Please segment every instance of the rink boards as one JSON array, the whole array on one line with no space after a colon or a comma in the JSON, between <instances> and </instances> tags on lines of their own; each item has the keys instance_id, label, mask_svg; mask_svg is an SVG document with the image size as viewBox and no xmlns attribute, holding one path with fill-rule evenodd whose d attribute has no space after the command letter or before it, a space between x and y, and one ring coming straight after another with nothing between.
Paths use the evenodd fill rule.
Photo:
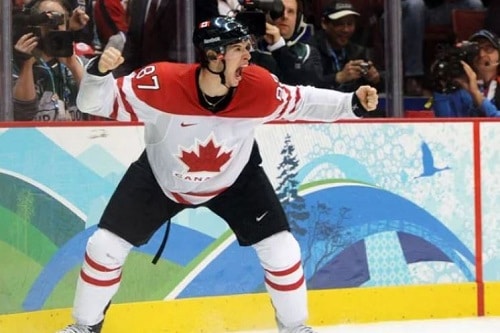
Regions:
<instances>
[{"instance_id":1,"label":"rink boards","mask_svg":"<svg viewBox=\"0 0 500 333\"><path fill-rule=\"evenodd\" d=\"M269 124L258 130L257 136L266 171L276 189L286 188L283 165L296 182L298 197L304 204L300 219L294 219L293 230L302 247L306 277L310 290L311 323L316 325L387 320L500 315L499 293L500 267L498 202L500 177L495 170L500 162L497 145L498 122L464 120L447 122L427 121L386 121L328 124ZM0 128L0 181L4 190L0 195L0 264L4 267L0 289L0 332L51 332L69 322L74 286L86 240L93 231L106 202L129 163L136 159L144 147L142 125L103 123L82 127L69 126L28 128L14 127ZM158 265L149 264L163 235L160 229L148 245L133 252L125 268L122 287L115 299L106 322L107 332L124 331L221 332L273 327L272 309L262 284L262 272L250 249L238 247L224 222L207 210L188 210L175 217L169 243ZM182 147L190 152L202 152L207 141L200 140L198 146ZM214 145L221 153L231 149L215 139Z\"/></svg>"},{"instance_id":2,"label":"rink boards","mask_svg":"<svg viewBox=\"0 0 500 333\"><path fill-rule=\"evenodd\" d=\"M477 316L475 299L476 289L473 284L460 285L418 286L344 289L309 292L310 324L316 327L342 324L365 323L386 321L472 317ZM167 332L205 332L216 333L272 329L274 325L273 313L267 294L253 294L168 301L142 302L112 305L106 319L105 332L142 332L146 333ZM47 333L54 332L72 322L70 310L66 308L5 315L0 316L0 333ZM500 291L497 285L496 294ZM493 315L498 316L498 310Z\"/></svg>"}]
</instances>

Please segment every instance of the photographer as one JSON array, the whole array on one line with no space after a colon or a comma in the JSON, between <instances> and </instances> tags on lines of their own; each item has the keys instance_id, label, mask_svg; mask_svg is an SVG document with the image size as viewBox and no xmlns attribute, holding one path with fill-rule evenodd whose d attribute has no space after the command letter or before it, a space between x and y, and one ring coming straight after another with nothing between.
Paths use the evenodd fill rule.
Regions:
<instances>
[{"instance_id":1,"label":"photographer","mask_svg":"<svg viewBox=\"0 0 500 333\"><path fill-rule=\"evenodd\" d=\"M283 0L284 12L278 17L273 19L268 15L269 20L265 25L265 35L257 42L257 47L252 54L252 62L267 69L278 77L282 83L296 85L304 85L321 86L322 69L318 51L313 47L300 41L301 37L306 33L306 25L303 20L302 7L302 0Z\"/></svg>"},{"instance_id":2,"label":"photographer","mask_svg":"<svg viewBox=\"0 0 500 333\"><path fill-rule=\"evenodd\" d=\"M19 37L15 39L13 69L13 104L15 120L57 121L84 120L83 114L77 110L76 101L78 86L84 71L84 61L73 53L73 35L67 28L74 31L82 29L88 21L88 17L82 9L78 8L73 11L65 0L37 0L30 3L23 13L13 19L14 23L14 33Z\"/></svg>"},{"instance_id":3,"label":"photographer","mask_svg":"<svg viewBox=\"0 0 500 333\"><path fill-rule=\"evenodd\" d=\"M421 96L425 94L425 74L424 67L425 43L427 27L435 26L444 27L452 32L452 12L456 9L479 9L483 8L481 0L401 0L402 20L403 53L404 89L405 96Z\"/></svg>"},{"instance_id":4,"label":"photographer","mask_svg":"<svg viewBox=\"0 0 500 333\"><path fill-rule=\"evenodd\" d=\"M455 61L460 61L463 70L456 74L452 71L449 75L445 70L441 75L435 66L440 66L439 59L430 72L435 76L441 76L441 87L437 81L438 90L433 93L434 104L433 107L436 117L477 117L481 116L494 117L500 117L500 89L498 89L499 75L498 70L500 58L500 45L498 36L487 30L480 30L471 36L470 41L478 44L472 44L476 49L470 61L462 59ZM441 68L453 68L453 64L448 63L446 67L442 65L446 63L441 61ZM447 79L452 84L446 84ZM465 47L460 44L456 47Z\"/></svg>"},{"instance_id":5,"label":"photographer","mask_svg":"<svg viewBox=\"0 0 500 333\"><path fill-rule=\"evenodd\" d=\"M319 50L321 57L324 79L324 87L347 92L352 92L362 85L371 85L381 89L381 76L371 60L367 48L361 45L352 42L351 39L356 29L357 19L360 15L354 8L351 1L334 1L323 8L323 14L321 18L321 24L322 30L317 32L313 39L312 44Z\"/></svg>"}]
</instances>

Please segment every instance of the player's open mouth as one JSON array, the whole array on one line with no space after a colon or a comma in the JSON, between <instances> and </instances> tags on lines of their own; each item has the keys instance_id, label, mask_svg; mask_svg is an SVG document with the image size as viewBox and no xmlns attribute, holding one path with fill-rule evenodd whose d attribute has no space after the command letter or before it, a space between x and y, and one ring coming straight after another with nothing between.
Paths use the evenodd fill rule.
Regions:
<instances>
[{"instance_id":1,"label":"player's open mouth","mask_svg":"<svg viewBox=\"0 0 500 333\"><path fill-rule=\"evenodd\" d=\"M244 68L240 67L235 71L235 75L237 79L241 79L242 75L242 69Z\"/></svg>"}]
</instances>

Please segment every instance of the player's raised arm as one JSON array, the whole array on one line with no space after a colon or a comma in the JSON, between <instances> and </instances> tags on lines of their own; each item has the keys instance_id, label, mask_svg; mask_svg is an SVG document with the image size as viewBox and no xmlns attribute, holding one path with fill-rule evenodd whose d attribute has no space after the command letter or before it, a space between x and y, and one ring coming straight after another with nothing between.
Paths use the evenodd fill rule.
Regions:
<instances>
[{"instance_id":1,"label":"player's raised arm","mask_svg":"<svg viewBox=\"0 0 500 333\"><path fill-rule=\"evenodd\" d=\"M112 62L119 62L109 58L114 57L112 50L106 50L103 54L104 57L94 58L87 66L81 81L76 102L78 109L82 112L108 118L112 118L113 109L118 105L115 102L118 95L118 89L115 83L115 79L109 70Z\"/></svg>"},{"instance_id":2,"label":"player's raised arm","mask_svg":"<svg viewBox=\"0 0 500 333\"><path fill-rule=\"evenodd\" d=\"M333 122L344 119L355 119L364 117L370 112L376 110L378 103L378 94L376 89L370 86L361 86L354 92L349 93L328 89L318 88L310 86L298 86L280 85L279 94L279 99L283 101L284 109L278 108L274 114L275 119L291 121L301 120L327 122Z\"/></svg>"},{"instance_id":3,"label":"player's raised arm","mask_svg":"<svg viewBox=\"0 0 500 333\"><path fill-rule=\"evenodd\" d=\"M119 112L120 108L123 109L123 103L119 101L119 88L111 72L124 62L122 52L125 41L124 35L120 34L111 36L102 54L98 57L91 60L87 66L82 80L80 86L77 98L77 106L82 112L109 118L120 120L134 120L137 118L125 112Z\"/></svg>"}]
</instances>

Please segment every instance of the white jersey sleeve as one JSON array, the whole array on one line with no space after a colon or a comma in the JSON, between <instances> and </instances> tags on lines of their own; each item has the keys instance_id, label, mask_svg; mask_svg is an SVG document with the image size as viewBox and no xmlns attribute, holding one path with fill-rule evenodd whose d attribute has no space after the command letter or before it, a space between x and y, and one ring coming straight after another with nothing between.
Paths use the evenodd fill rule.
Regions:
<instances>
[{"instance_id":1,"label":"white jersey sleeve","mask_svg":"<svg viewBox=\"0 0 500 333\"><path fill-rule=\"evenodd\" d=\"M291 121L303 120L312 121L333 122L342 119L350 119L359 118L352 112L352 103L353 93L347 93L326 89L321 89L309 86L292 86L282 85L284 95L289 95L288 98L297 102L295 103L290 103L290 108L280 116L280 119Z\"/></svg>"}]
</instances>

